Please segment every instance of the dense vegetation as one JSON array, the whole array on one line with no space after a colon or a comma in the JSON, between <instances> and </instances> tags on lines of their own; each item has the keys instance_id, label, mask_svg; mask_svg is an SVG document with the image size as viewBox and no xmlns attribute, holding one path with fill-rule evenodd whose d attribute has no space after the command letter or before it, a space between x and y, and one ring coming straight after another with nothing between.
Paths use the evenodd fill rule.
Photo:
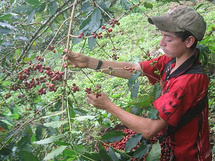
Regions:
<instances>
[{"instance_id":1,"label":"dense vegetation","mask_svg":"<svg viewBox=\"0 0 215 161\"><path fill-rule=\"evenodd\" d=\"M180 3L193 7L204 17L207 23L207 29L205 37L198 46L201 51L201 60L210 78L209 99L211 144L214 145L215 121L214 113L215 109L215 73L214 69L215 55L214 33L215 29L215 10L214 3L209 1L188 1L184 2L159 1L117 0L94 1L88 0L81 1L25 0L2 0L0 4L0 50L1 56L0 63L0 160L99 160L130 160L130 158L139 158L146 157L146 160L158 160L161 152L161 146L154 140L153 146L141 139L141 135L136 134L127 130L118 128L120 123L116 118L104 111L95 109L86 102L86 90L97 91L101 90L108 94L114 103L126 110L138 115L155 119L158 115L150 103L159 96L159 85L151 86L146 78L138 77L138 73L134 73L132 77L128 80L118 78L88 69L75 69L65 63L62 58L65 48L97 58L116 61L139 62L159 55L159 45L160 33L153 26L148 24L146 17L163 13ZM125 140L124 147L117 148L116 142ZM113 146L107 152L105 148L109 145ZM124 135L129 135L130 139L125 139ZM111 67L112 72L118 69ZM215 153L215 147L212 152Z\"/></svg>"}]
</instances>

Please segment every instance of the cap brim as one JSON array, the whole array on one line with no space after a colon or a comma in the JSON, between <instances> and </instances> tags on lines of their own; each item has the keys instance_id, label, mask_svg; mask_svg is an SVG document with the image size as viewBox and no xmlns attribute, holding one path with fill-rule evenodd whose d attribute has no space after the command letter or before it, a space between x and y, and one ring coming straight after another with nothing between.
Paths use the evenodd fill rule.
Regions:
<instances>
[{"instance_id":1,"label":"cap brim","mask_svg":"<svg viewBox=\"0 0 215 161\"><path fill-rule=\"evenodd\" d=\"M148 22L155 25L159 30L169 32L176 32L185 31L181 29L174 25L171 18L168 16L154 16L156 17L152 17L148 18Z\"/></svg>"}]
</instances>

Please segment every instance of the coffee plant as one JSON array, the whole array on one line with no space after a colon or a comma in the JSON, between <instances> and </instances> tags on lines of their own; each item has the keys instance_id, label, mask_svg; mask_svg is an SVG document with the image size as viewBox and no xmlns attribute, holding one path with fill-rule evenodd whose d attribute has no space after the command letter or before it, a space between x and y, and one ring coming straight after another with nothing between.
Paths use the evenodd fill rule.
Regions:
<instances>
[{"instance_id":1,"label":"coffee plant","mask_svg":"<svg viewBox=\"0 0 215 161\"><path fill-rule=\"evenodd\" d=\"M148 88L148 82L143 78L138 76L143 74L129 67L125 67L121 69L111 66L93 73L92 70L73 68L63 59L64 49L82 53L94 57L117 61L136 61L149 60L155 56L143 37L150 33L149 42L156 46L159 41L153 42L151 37L158 37L157 31L147 29L147 25L136 28L135 24L144 22L148 17L158 12L158 7L163 7L166 12L172 1L167 1L119 0L56 0L0 0L0 51L1 55L0 64L0 160L20 160L24 161L55 160L77 160L82 161L89 160L94 161L101 160L110 161L142 160L149 161L154 160L169 161L170 153L169 145L162 137L160 133L150 140L145 140L142 136L122 125L117 125L119 121L105 112L101 112L90 106L85 100L86 94L94 94L100 98L102 90L109 94L112 100L126 110L139 116L157 119L157 111L152 107L152 103L160 94L160 86L156 84ZM202 1L197 3L191 2L186 5L194 5L196 9L205 14L208 25L206 36L199 46L202 54L201 59L213 83L214 79L214 32L215 27L213 22L214 8L213 2ZM114 79L111 75L117 70L128 70L132 75L128 81ZM210 118L214 121L214 89L212 84L209 91L210 95L209 101L211 112ZM104 70L110 71L108 77L103 74ZM211 132L213 135L215 128L211 122ZM129 54L126 57L122 55L123 51ZM137 13L142 13L138 20Z\"/></svg>"}]
</instances>

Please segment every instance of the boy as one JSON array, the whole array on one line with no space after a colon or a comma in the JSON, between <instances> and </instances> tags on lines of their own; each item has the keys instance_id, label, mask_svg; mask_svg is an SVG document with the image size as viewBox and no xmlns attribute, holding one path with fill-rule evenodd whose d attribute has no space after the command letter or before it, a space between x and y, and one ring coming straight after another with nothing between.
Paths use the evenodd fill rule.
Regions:
<instances>
[{"instance_id":1,"label":"boy","mask_svg":"<svg viewBox=\"0 0 215 161\"><path fill-rule=\"evenodd\" d=\"M162 131L163 133L171 143L172 154L171 155L171 160L180 161L211 161L212 159L211 149L209 139L208 111L207 92L209 80L202 67L199 60L199 52L196 46L198 41L202 40L206 29L206 24L203 18L194 10L188 7L180 6L163 16L152 17L148 19L149 23L153 24L162 32L162 38L160 42L160 45L163 50L165 55L159 57L151 60L142 62L135 64L124 62L116 62L101 60L68 51L67 55L68 63L73 65L74 67L89 68L98 70L110 66L116 68L120 68L123 70L116 70L112 75L123 78L130 78L131 72L122 69L126 66L142 72L149 80L153 84L159 80L162 90L161 96L153 102L154 107L159 111L159 119L153 120L137 116L125 111L111 102L107 95L103 93L98 98L92 94L87 94L87 100L98 109L103 109L115 116L124 124L129 128L138 133L141 133L145 139L149 139L156 135L158 132ZM154 73L158 69L160 76ZM110 70L104 70L104 72L108 74Z\"/></svg>"}]
</instances>

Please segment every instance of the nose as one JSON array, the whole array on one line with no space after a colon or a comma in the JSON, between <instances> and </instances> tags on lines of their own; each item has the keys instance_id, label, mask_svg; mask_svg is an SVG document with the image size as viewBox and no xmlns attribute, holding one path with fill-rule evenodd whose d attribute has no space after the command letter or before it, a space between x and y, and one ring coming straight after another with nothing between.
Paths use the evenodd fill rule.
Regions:
<instances>
[{"instance_id":1,"label":"nose","mask_svg":"<svg viewBox=\"0 0 215 161\"><path fill-rule=\"evenodd\" d=\"M164 40L164 36L163 36L160 41L160 46L163 47L166 45Z\"/></svg>"}]
</instances>

